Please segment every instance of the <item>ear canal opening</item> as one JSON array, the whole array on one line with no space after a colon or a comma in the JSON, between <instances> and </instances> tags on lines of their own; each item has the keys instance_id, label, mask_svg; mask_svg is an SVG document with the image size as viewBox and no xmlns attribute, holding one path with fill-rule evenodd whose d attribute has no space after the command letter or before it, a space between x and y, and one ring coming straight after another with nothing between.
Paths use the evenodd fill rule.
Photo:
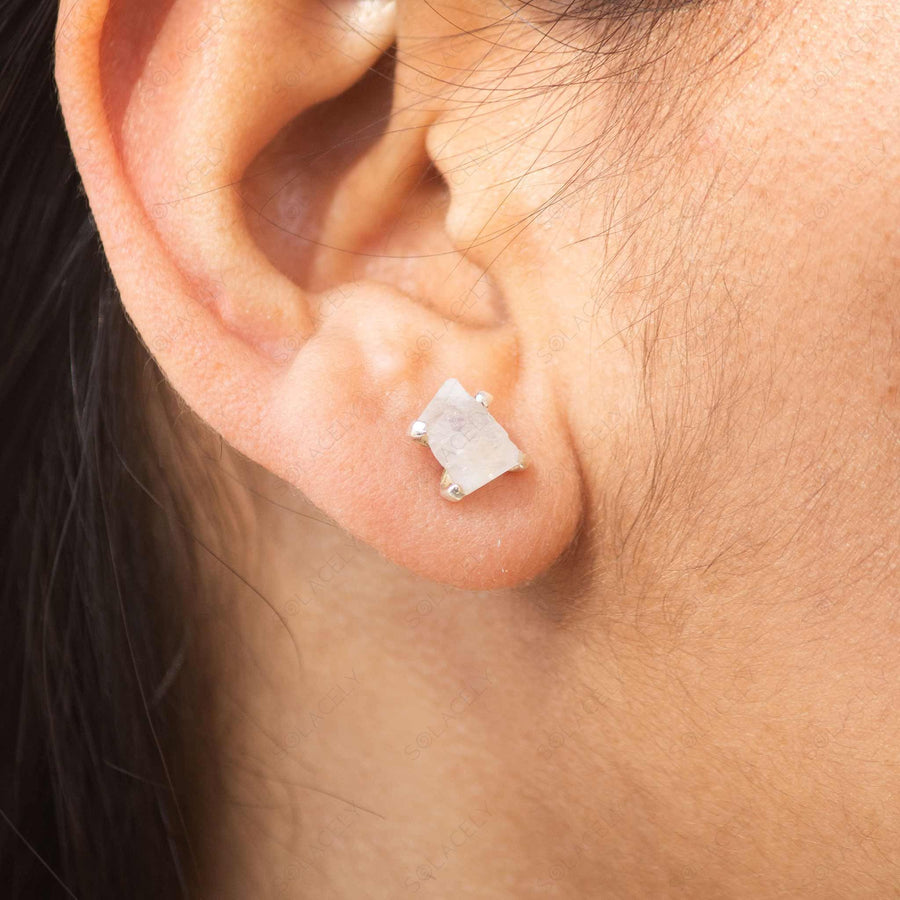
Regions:
<instances>
[{"instance_id":1,"label":"ear canal opening","mask_svg":"<svg viewBox=\"0 0 900 900\"><path fill-rule=\"evenodd\" d=\"M242 178L239 188L251 234L276 266L307 291L321 291L341 280L340 272L330 278L323 275L322 256L348 256L354 248L331 245L324 236L340 186L354 167L386 133L391 121L396 47L392 46L351 87L334 97L311 106L289 122L255 158Z\"/></svg>"},{"instance_id":2,"label":"ear canal opening","mask_svg":"<svg viewBox=\"0 0 900 900\"><path fill-rule=\"evenodd\" d=\"M316 298L333 303L332 291L353 282L377 283L398 291L450 320L472 326L492 327L504 319L504 309L497 287L487 273L455 246L446 229L452 187L430 158L426 142L431 110L397 99L397 48L393 44L350 88L305 110L290 121L254 159L242 180L240 187L250 234L275 267L303 289L318 319L327 314L331 305L322 306Z\"/></svg>"}]
</instances>

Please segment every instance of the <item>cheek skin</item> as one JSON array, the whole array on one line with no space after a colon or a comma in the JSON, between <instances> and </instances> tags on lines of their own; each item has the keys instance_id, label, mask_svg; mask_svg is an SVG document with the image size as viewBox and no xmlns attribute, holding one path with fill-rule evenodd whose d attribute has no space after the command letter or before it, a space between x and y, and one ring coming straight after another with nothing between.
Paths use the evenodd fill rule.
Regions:
<instances>
[{"instance_id":1,"label":"cheek skin","mask_svg":"<svg viewBox=\"0 0 900 900\"><path fill-rule=\"evenodd\" d=\"M620 483L631 470L638 488L631 502L641 504L639 473L653 463L654 436L645 424L648 412L703 420L723 397L745 422L762 415L769 386L809 422L806 437L811 450L820 439L814 422L836 398L849 403L866 382L859 377L857 351L870 338L872 316L888 329L885 287L895 275L898 166L891 148L900 118L891 88L872 74L897 68L896 28L873 2L831 9L796 2L781 7L744 42L728 31L728 17L722 15L714 41L706 37L700 15L684 11L684 40L665 66L646 67L630 97L610 69L586 92L577 86L534 90L527 36L510 29L504 42L479 61L456 55L437 63L442 75L419 98L438 99L428 147L452 185L447 225L457 245L492 273L524 332L522 364L551 367L567 406L584 465L605 467ZM559 72L555 85L579 69L577 53L547 53L540 64ZM460 87L450 76L454 65L478 73ZM862 294L869 297L869 316L850 315ZM531 91L497 91L531 78ZM649 376L655 388L645 395L641 381Z\"/></svg>"},{"instance_id":2,"label":"cheek skin","mask_svg":"<svg viewBox=\"0 0 900 900\"><path fill-rule=\"evenodd\" d=\"M730 67L694 77L670 108L691 111L598 129L621 111L613 87L598 86L587 99L577 89L492 105L483 123L475 116L463 130L451 114L433 130L434 152L464 160L469 153L487 160L472 168L449 219L460 242L497 235L472 252L498 255L493 265L530 334L528 363L556 368L583 460L597 474L598 496L615 522L630 522L646 497L644 475L654 471L666 489L659 525L645 524L638 568L592 606L612 616L610 596L630 597L662 579L676 533L684 571L705 567L739 535L757 534L763 549L754 559L706 569L690 586L759 607L748 575L793 562L810 580L810 596L825 579L820 554L834 552L845 531L821 512L801 539L789 548L766 537L791 530L796 508L816 493L835 454L851 456L859 450L852 424L838 449L828 429L838 410L851 423L854 408L871 414L872 369L890 358L892 291L897 272L898 166L894 143L900 130L896 93L876 73L898 69L897 28L873 3L837 7L796 4L771 32L763 32ZM592 126L595 179L535 217L535 213L580 171ZM655 722L671 746L680 748L684 726L667 701L647 687L646 703L661 705ZM788 665L789 648L775 648L768 663L754 667L754 690L775 692L763 673ZM679 449L675 461L659 459L650 413ZM853 518L851 486L835 480L831 502ZM572 113L548 125L541 112L568 107ZM589 661L587 682L603 681L596 662ZM540 146L544 166L533 165L526 152ZM809 658L810 683L827 675ZM890 400L891 372L876 374ZM762 741L754 749L761 762L769 751ZM703 698L705 674L691 685ZM742 456L732 449L752 444L754 453ZM727 672L734 661L724 654L718 664ZM600 747L610 736L597 733L591 744ZM590 776L572 771L573 786ZM726 510L729 531L716 528ZM677 71L665 74L677 86Z\"/></svg>"},{"instance_id":3,"label":"cheek skin","mask_svg":"<svg viewBox=\"0 0 900 900\"><path fill-rule=\"evenodd\" d=\"M733 90L707 112L685 157L693 173L685 205L692 211L698 235L708 236L693 257L721 265L731 291L759 316L775 341L789 337L795 346L794 363L806 372L812 392L832 390L835 381L858 368L853 355L870 337L869 315L882 321L900 250L895 224L900 210L895 184L900 176L896 146L900 114L895 90L876 73L895 70L898 63L897 28L876 5L867 3L806 14L801 6L769 43L760 40L741 64L756 73L741 90ZM828 372L819 372L828 356Z\"/></svg>"},{"instance_id":4,"label":"cheek skin","mask_svg":"<svg viewBox=\"0 0 900 900\"><path fill-rule=\"evenodd\" d=\"M872 696L870 658L896 660L879 606L878 569L868 568L873 541L896 517L894 467L877 463L896 456L897 408L895 349L900 214L897 91L880 73L898 70L898 23L877 4L799 4L777 31L760 38L729 72L710 76L688 121L669 118L675 154L631 156L620 180L606 180L592 216L580 218L583 234L603 231L606 198L620 197L624 234L595 244L618 326L628 329L635 358L650 346L650 391L639 402L675 447L675 458L657 458L652 470L665 489L663 527L644 526L640 571L606 592L596 607L627 647L639 648L649 633L677 649L657 673L637 648L629 670L627 653L609 654L605 633L585 660L585 682L640 693L642 715L622 722L623 737L652 776L636 775L649 819L685 824L664 798L711 796L732 762L741 771L719 819L700 824L692 849L668 847L694 861L686 871L715 877L715 856L746 866L748 879L764 870L746 849L767 844L770 871L788 871L791 849L803 839L783 828L799 807L835 846L847 846L849 832L877 810L879 847L897 818L883 813L878 770L866 778L829 736L878 747L897 731L896 715L869 722L858 698ZM748 771L759 772L788 805L762 809L752 787L740 788ZM638 452L622 459L639 480L641 453L656 438L636 425L632 438ZM676 585L691 591L688 611L654 604L653 591L678 593ZM597 375L573 400L577 421L590 421ZM827 622L814 604L828 597L854 608L845 620ZM811 871L818 861L798 845L793 864ZM610 747L614 736L598 728L585 743ZM627 598L642 598L640 629L626 627L638 614ZM571 773L573 785L587 783L588 770ZM652 677L684 688L669 695ZM593 345L604 355L610 334L602 334ZM887 685L872 706L891 704ZM604 661L614 655L620 670L604 672ZM674 637L683 615L693 628ZM718 600L712 611L702 609L705 595ZM599 120L604 111L599 90L594 109ZM778 578L793 579L789 597ZM791 775L778 772L786 755Z\"/></svg>"}]
</instances>

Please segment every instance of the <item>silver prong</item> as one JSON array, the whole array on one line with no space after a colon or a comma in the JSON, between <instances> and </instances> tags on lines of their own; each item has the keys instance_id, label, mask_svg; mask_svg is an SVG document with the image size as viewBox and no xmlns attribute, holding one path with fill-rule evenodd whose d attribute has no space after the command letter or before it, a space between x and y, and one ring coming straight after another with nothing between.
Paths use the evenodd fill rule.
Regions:
<instances>
[{"instance_id":1,"label":"silver prong","mask_svg":"<svg viewBox=\"0 0 900 900\"><path fill-rule=\"evenodd\" d=\"M465 495L459 485L452 482L451 484L441 490L441 496L445 499L455 502L462 500Z\"/></svg>"},{"instance_id":2,"label":"silver prong","mask_svg":"<svg viewBox=\"0 0 900 900\"><path fill-rule=\"evenodd\" d=\"M452 482L448 473L444 470L440 483L441 489L440 493L443 498L455 502L461 500L466 495L458 484Z\"/></svg>"},{"instance_id":3,"label":"silver prong","mask_svg":"<svg viewBox=\"0 0 900 900\"><path fill-rule=\"evenodd\" d=\"M424 445L428 445L427 426L425 422L417 420L410 427L408 433L412 439Z\"/></svg>"},{"instance_id":4,"label":"silver prong","mask_svg":"<svg viewBox=\"0 0 900 900\"><path fill-rule=\"evenodd\" d=\"M494 399L492 394L486 391L480 390L474 395L474 399L486 408L488 408Z\"/></svg>"},{"instance_id":5,"label":"silver prong","mask_svg":"<svg viewBox=\"0 0 900 900\"><path fill-rule=\"evenodd\" d=\"M527 469L530 465L531 461L529 455L521 451L520 450L519 461L510 471L519 471Z\"/></svg>"}]
</instances>

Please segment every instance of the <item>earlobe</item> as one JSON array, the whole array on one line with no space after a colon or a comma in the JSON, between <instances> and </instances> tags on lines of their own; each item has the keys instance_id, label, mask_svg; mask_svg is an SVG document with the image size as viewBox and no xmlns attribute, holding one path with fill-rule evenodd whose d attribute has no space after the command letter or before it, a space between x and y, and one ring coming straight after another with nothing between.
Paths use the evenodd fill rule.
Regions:
<instances>
[{"instance_id":1,"label":"earlobe","mask_svg":"<svg viewBox=\"0 0 900 900\"><path fill-rule=\"evenodd\" d=\"M394 3L298 3L289 10L275 0L243 8L129 0L66 0L60 11L57 44L57 78L64 116L104 247L130 317L172 385L201 418L247 457L295 485L337 522L399 564L434 580L476 589L520 584L544 571L572 540L581 515L580 485L564 413L543 368L521 352L514 305L446 236L447 184L436 181L426 146L435 104L397 103L382 79L398 77L378 63L394 45L402 67L403 35L397 35ZM529 470L497 480L456 505L440 497L440 466L408 438L408 428L444 381L451 377L496 395L491 412L533 461Z\"/></svg>"}]
</instances>

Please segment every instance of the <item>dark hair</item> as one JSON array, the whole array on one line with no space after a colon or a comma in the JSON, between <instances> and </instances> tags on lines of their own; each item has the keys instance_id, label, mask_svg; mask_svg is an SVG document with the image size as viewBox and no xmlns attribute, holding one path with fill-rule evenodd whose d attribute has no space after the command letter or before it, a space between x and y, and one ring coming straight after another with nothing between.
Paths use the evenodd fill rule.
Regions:
<instances>
[{"instance_id":1,"label":"dark hair","mask_svg":"<svg viewBox=\"0 0 900 900\"><path fill-rule=\"evenodd\" d=\"M57 0L6 0L0 11L0 265L3 276L3 334L0 364L0 472L0 651L4 688L0 705L0 881L4 898L168 898L187 894L191 865L178 783L187 758L182 744L187 705L178 674L187 648L187 619L178 619L179 592L191 585L194 544L183 526L188 510L172 479L161 476L158 440L150 441L151 409L172 417L160 375L123 314L75 168L57 102L52 66Z\"/></svg>"}]
</instances>

